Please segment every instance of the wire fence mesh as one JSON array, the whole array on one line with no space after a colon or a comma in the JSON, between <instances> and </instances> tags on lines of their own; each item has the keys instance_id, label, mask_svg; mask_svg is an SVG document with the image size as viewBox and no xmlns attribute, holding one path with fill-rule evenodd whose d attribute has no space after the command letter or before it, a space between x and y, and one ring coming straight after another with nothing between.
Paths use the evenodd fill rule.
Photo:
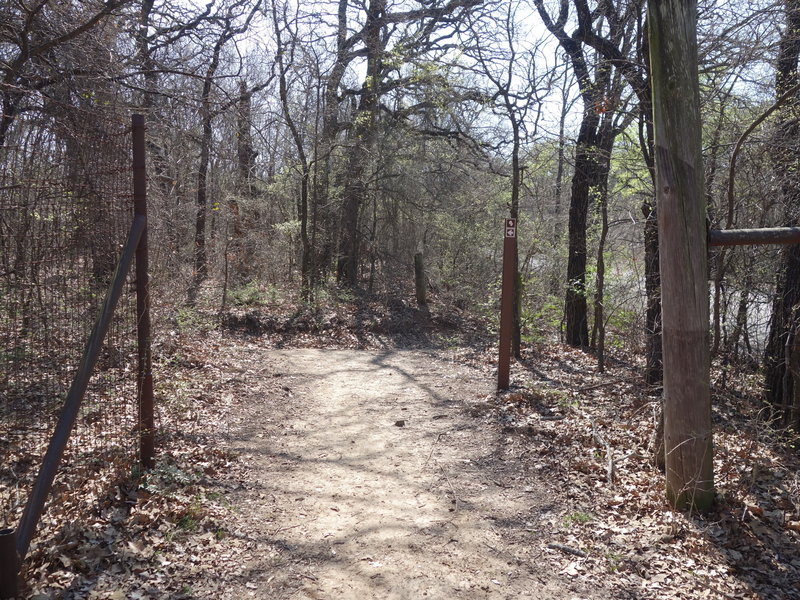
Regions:
<instances>
[{"instance_id":1,"label":"wire fence mesh","mask_svg":"<svg viewBox=\"0 0 800 600\"><path fill-rule=\"evenodd\" d=\"M95 99L66 104L32 94L27 111L16 118L0 151L0 507L3 527L14 527L17 523L110 282L132 219L131 175L131 137L129 116L114 107L120 105ZM85 506L103 485L129 471L136 457L136 313L131 275L121 298L56 481L46 519L62 519Z\"/></svg>"}]
</instances>

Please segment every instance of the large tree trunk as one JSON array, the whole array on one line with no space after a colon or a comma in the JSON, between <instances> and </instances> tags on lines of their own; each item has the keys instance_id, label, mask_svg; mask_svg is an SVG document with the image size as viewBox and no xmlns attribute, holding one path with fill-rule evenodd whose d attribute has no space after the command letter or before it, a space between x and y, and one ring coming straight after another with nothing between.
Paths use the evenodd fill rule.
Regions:
<instances>
[{"instance_id":1,"label":"large tree trunk","mask_svg":"<svg viewBox=\"0 0 800 600\"><path fill-rule=\"evenodd\" d=\"M278 68L279 92L284 118L292 136L300 164L301 172L300 191L297 209L297 215L300 222L300 235L302 251L301 260L301 296L303 300L310 301L312 292L311 260L312 250L308 233L308 194L310 175L310 168L305 149L303 137L291 113L288 96L288 84L286 75L290 67L284 60L285 49L282 34L277 5L273 0L272 9L273 21L275 29L275 39L277 47L276 60ZM298 41L294 39L288 42L293 45Z\"/></svg>"},{"instance_id":2,"label":"large tree trunk","mask_svg":"<svg viewBox=\"0 0 800 600\"><path fill-rule=\"evenodd\" d=\"M331 203L330 192L330 185L334 162L334 149L341 127L339 121L339 87L349 62L347 42L347 16L348 0L339 0L337 13L336 60L325 81L321 135L315 147L314 163L315 175L314 196L317 200L314 204L314 227L312 231L313 247L318 253L313 260L313 267L319 271L313 275L324 279L327 275L334 259L337 235L337 226L330 226L336 222L335 213L328 208ZM316 227L316 223L323 223L327 226Z\"/></svg>"},{"instance_id":3,"label":"large tree trunk","mask_svg":"<svg viewBox=\"0 0 800 600\"><path fill-rule=\"evenodd\" d=\"M344 189L341 219L339 250L337 262L337 281L351 287L357 286L358 280L359 254L359 214L367 194L367 187L366 180L370 154L367 148L367 140L358 134L348 158L346 175L347 179Z\"/></svg>"},{"instance_id":4,"label":"large tree trunk","mask_svg":"<svg viewBox=\"0 0 800 600\"><path fill-rule=\"evenodd\" d=\"M667 498L675 508L689 508L705 511L711 508L714 498L709 371L709 297L708 293L705 196L703 174L696 32L696 0L649 0L649 6L652 82L655 127L657 186L663 326L664 375L664 430Z\"/></svg>"},{"instance_id":5,"label":"large tree trunk","mask_svg":"<svg viewBox=\"0 0 800 600\"><path fill-rule=\"evenodd\" d=\"M586 240L587 218L592 185L596 179L596 171L598 167L597 144L597 129L600 119L593 104L585 101L582 120L577 142L569 215L567 281L565 300L566 343L578 347L589 347L586 287L587 245Z\"/></svg>"},{"instance_id":6,"label":"large tree trunk","mask_svg":"<svg viewBox=\"0 0 800 600\"><path fill-rule=\"evenodd\" d=\"M586 286L587 244L586 238L588 209L591 204L600 202L607 188L610 168L610 159L614 138L611 113L598 114L596 102L585 102L584 113L577 143L569 219L569 237L567 283L565 298L566 343L578 347L586 347L590 345Z\"/></svg>"},{"instance_id":7,"label":"large tree trunk","mask_svg":"<svg viewBox=\"0 0 800 600\"><path fill-rule=\"evenodd\" d=\"M358 282L358 276L360 244L358 223L360 211L366 200L368 188L368 179L371 151L374 141L377 113L384 40L380 39L386 5L386 0L371 0L367 9L367 20L364 30L364 39L367 50L367 73L361 89L361 96L355 122L343 194L339 256L337 262L337 278L341 283L355 288Z\"/></svg>"},{"instance_id":8,"label":"large tree trunk","mask_svg":"<svg viewBox=\"0 0 800 600\"><path fill-rule=\"evenodd\" d=\"M785 357L786 336L795 328L793 316L800 299L800 246L794 245L785 250L783 268L777 283L769 336L765 356L765 383L767 400L781 417L784 423L800 427L800 415L793 410L795 399L787 396L791 394L795 387L792 383L794 375L787 367ZM772 146L771 155L776 175L779 179L785 210L785 226L797 226L800 221L800 95L792 99L780 108ZM786 26L780 43L777 63L776 96L780 97L798 84L798 59L800 55L800 0L785 0Z\"/></svg>"}]
</instances>

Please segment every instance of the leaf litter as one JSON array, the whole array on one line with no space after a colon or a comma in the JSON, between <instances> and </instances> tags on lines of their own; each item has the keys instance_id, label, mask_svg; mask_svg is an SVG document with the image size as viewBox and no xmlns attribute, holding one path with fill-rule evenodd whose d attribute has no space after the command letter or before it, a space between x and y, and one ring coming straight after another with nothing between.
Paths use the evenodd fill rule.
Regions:
<instances>
[{"instance_id":1,"label":"leaf litter","mask_svg":"<svg viewBox=\"0 0 800 600\"><path fill-rule=\"evenodd\" d=\"M638 361L621 353L603 375L595 372L592 355L555 343L535 345L515 369L510 392L464 398L465 413L497 432L502 442L492 449L492 459L467 461L475 468L490 467L498 486L510 497L521 497L543 488L551 502L502 526L506 542L525 545L543 572L554 572L566 582L600 583L617 598L800 598L800 465L796 438L765 423L754 374L729 374L714 388L715 472L719 501L708 516L672 512L664 500L663 475L652 460L658 399L638 380ZM254 547L243 531L242 509L228 502L229 491L249 486L249 456L226 451L219 438L241 423L247 404L259 397L278 405L303 403L288 374L269 371L262 354L265 348L291 345L333 347L384 347L388 344L435 345L437 327L412 326L413 337L392 338L391 327L366 332L345 319L329 315L327 329L260 329L231 334L224 331L184 332L171 337L158 366L159 421L166 424L159 440L159 466L152 472L88 478L80 488L60 488L41 523L25 567L28 598L218 598L234 579L247 589L258 590L243 561ZM439 350L494 377L492 344L470 334L470 346L454 344ZM263 497L275 533L287 527L273 498ZM306 564L289 565L298 577L314 579ZM277 557L291 552L277 544L259 549ZM242 315L231 317L228 326L241 332ZM379 571L382 561L370 555L363 559Z\"/></svg>"}]
</instances>

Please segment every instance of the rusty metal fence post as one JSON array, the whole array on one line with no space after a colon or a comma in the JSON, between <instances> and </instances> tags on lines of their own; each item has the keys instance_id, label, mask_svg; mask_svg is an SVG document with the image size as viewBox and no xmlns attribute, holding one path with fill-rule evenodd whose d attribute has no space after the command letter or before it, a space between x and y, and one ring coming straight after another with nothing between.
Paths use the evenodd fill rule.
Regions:
<instances>
[{"instance_id":1,"label":"rusty metal fence post","mask_svg":"<svg viewBox=\"0 0 800 600\"><path fill-rule=\"evenodd\" d=\"M4 529L0 531L0 598L12 598L18 595L18 578L20 558L17 551L16 534L15 529Z\"/></svg>"},{"instance_id":2,"label":"rusty metal fence post","mask_svg":"<svg viewBox=\"0 0 800 600\"><path fill-rule=\"evenodd\" d=\"M17 532L16 546L19 555L22 559L26 554L49 493L59 465L76 420L86 389L102 348L103 341L109 328L113 314L124 287L127 274L130 268L135 250L145 226L144 221L140 218L135 218L101 311L85 349L84 354L66 398L65 403L25 508Z\"/></svg>"},{"instance_id":3,"label":"rusty metal fence post","mask_svg":"<svg viewBox=\"0 0 800 600\"><path fill-rule=\"evenodd\" d=\"M151 337L149 299L144 118L135 114L132 121L133 143L133 171L134 217L100 312L84 349L83 355L68 392L61 412L17 528L0 530L0 598L12 598L18 595L19 572L21 563L27 553L76 421L90 379L97 363L116 308L125 286L126 280L135 259L136 263L138 364L137 394L139 407L140 459L144 467L152 467L154 460L154 433Z\"/></svg>"},{"instance_id":4,"label":"rusty metal fence post","mask_svg":"<svg viewBox=\"0 0 800 600\"><path fill-rule=\"evenodd\" d=\"M138 365L137 392L139 407L140 451L140 462L144 468L153 468L155 450L154 395L152 371L151 331L149 285L148 234L145 227L136 250L136 299L137 324ZM145 122L144 115L136 114L132 116L133 160L133 181L134 211L137 218L147 219Z\"/></svg>"}]
</instances>

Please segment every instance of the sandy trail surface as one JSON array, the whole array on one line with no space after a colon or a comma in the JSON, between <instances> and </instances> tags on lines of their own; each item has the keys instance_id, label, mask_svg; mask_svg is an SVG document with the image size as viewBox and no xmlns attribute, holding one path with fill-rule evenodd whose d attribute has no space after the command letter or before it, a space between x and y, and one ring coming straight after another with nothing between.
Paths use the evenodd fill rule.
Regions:
<instances>
[{"instance_id":1,"label":"sandy trail surface","mask_svg":"<svg viewBox=\"0 0 800 600\"><path fill-rule=\"evenodd\" d=\"M229 434L228 445L242 454L250 473L228 496L238 521L230 526L234 534L249 540L249 553L238 578L227 587L224 598L313 598L600 598L604 595L586 590L553 571L541 557L546 541L539 538L537 524L555 509L542 484L518 477L518 464L502 455L503 434L475 415L481 398L492 391L493 382L463 366L426 351L374 351L296 349L265 351L265 356L253 357L255 378L279 378L286 397L283 402L258 397L258 388Z\"/></svg>"}]
</instances>

